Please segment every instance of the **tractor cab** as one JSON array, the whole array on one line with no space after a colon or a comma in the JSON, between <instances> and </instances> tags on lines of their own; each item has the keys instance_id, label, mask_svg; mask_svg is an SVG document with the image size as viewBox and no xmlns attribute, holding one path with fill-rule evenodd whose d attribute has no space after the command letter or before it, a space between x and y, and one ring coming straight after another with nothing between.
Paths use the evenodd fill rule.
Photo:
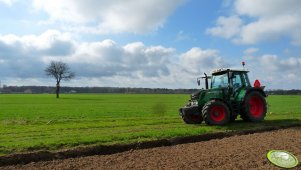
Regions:
<instances>
[{"instance_id":1,"label":"tractor cab","mask_svg":"<svg viewBox=\"0 0 301 170\"><path fill-rule=\"evenodd\" d=\"M204 119L207 124L216 125L222 125L235 120L239 114L242 119L249 121L261 121L265 118L267 108L265 98L267 96L264 91L264 86L261 86L259 81L255 80L254 87L251 86L248 76L248 70L232 69L218 69L213 71L209 77L205 72L205 76L197 78L198 85L200 85L201 79L205 79L205 88L191 95L191 99L186 106L180 109L180 113L185 123L201 123Z\"/></svg>"},{"instance_id":2,"label":"tractor cab","mask_svg":"<svg viewBox=\"0 0 301 170\"><path fill-rule=\"evenodd\" d=\"M200 85L200 80L201 78L205 79L205 85L206 89L211 89L224 88L232 88L236 89L242 87L251 87L247 74L248 72L247 70L243 70L225 69L217 69L219 70L215 70L212 72L212 76L207 76L206 72L205 74L204 72L205 76L197 79L198 85ZM211 80L210 85L209 87L209 80Z\"/></svg>"}]
</instances>

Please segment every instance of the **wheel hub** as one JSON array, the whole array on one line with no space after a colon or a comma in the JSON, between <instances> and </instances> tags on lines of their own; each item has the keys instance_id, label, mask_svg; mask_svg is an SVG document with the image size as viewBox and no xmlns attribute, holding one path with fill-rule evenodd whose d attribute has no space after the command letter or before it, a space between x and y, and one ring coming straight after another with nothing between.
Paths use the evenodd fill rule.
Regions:
<instances>
[{"instance_id":1,"label":"wheel hub","mask_svg":"<svg viewBox=\"0 0 301 170\"><path fill-rule=\"evenodd\" d=\"M213 106L211 109L211 111L210 116L213 121L220 122L224 120L226 115L225 109L221 106Z\"/></svg>"},{"instance_id":2,"label":"wheel hub","mask_svg":"<svg viewBox=\"0 0 301 170\"><path fill-rule=\"evenodd\" d=\"M217 116L215 117L219 116L219 112L215 111L214 114L214 116Z\"/></svg>"}]
</instances>

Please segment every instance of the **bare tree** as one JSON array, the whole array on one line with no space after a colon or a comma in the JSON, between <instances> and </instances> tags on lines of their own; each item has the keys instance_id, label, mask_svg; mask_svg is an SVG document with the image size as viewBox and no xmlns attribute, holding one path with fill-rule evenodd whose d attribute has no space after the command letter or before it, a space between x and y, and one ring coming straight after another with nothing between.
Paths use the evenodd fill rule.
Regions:
<instances>
[{"instance_id":1,"label":"bare tree","mask_svg":"<svg viewBox=\"0 0 301 170\"><path fill-rule=\"evenodd\" d=\"M51 61L50 65L45 69L46 75L51 76L49 77L54 77L56 80L56 98L59 98L60 86L60 84L61 80L65 80L67 81L73 78L75 75L72 71L71 73L69 66L67 64L60 61Z\"/></svg>"}]
</instances>

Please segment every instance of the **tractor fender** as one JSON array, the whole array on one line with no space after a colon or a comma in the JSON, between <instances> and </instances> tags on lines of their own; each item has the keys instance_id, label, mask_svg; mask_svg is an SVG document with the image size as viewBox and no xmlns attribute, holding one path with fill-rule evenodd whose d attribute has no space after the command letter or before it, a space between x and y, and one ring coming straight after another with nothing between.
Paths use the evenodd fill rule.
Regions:
<instances>
[{"instance_id":1,"label":"tractor fender","mask_svg":"<svg viewBox=\"0 0 301 170\"><path fill-rule=\"evenodd\" d=\"M250 87L252 88L248 88L246 91L244 98L250 93L250 92L255 91L259 92L262 96L267 97L268 95L264 92L263 88L257 87Z\"/></svg>"},{"instance_id":2,"label":"tractor fender","mask_svg":"<svg viewBox=\"0 0 301 170\"><path fill-rule=\"evenodd\" d=\"M210 98L210 100L208 102L212 100L215 100L223 102L225 105L226 103L226 105L230 111L230 113L233 113L233 109L230 103L223 99L219 98Z\"/></svg>"},{"instance_id":3,"label":"tractor fender","mask_svg":"<svg viewBox=\"0 0 301 170\"><path fill-rule=\"evenodd\" d=\"M217 100L223 102L227 104L228 103L224 100L220 98L210 98L210 102L212 100Z\"/></svg>"}]
</instances>

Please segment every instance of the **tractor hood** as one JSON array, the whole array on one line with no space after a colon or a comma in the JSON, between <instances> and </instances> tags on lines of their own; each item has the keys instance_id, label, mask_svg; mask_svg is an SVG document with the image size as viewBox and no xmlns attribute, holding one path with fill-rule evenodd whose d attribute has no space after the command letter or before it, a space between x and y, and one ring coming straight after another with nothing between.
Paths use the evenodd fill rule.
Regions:
<instances>
[{"instance_id":1,"label":"tractor hood","mask_svg":"<svg viewBox=\"0 0 301 170\"><path fill-rule=\"evenodd\" d=\"M203 90L200 90L192 94L191 93L191 98L192 102L194 100L199 100L200 99L200 95L201 95L205 92L209 90L201 89Z\"/></svg>"}]
</instances>

